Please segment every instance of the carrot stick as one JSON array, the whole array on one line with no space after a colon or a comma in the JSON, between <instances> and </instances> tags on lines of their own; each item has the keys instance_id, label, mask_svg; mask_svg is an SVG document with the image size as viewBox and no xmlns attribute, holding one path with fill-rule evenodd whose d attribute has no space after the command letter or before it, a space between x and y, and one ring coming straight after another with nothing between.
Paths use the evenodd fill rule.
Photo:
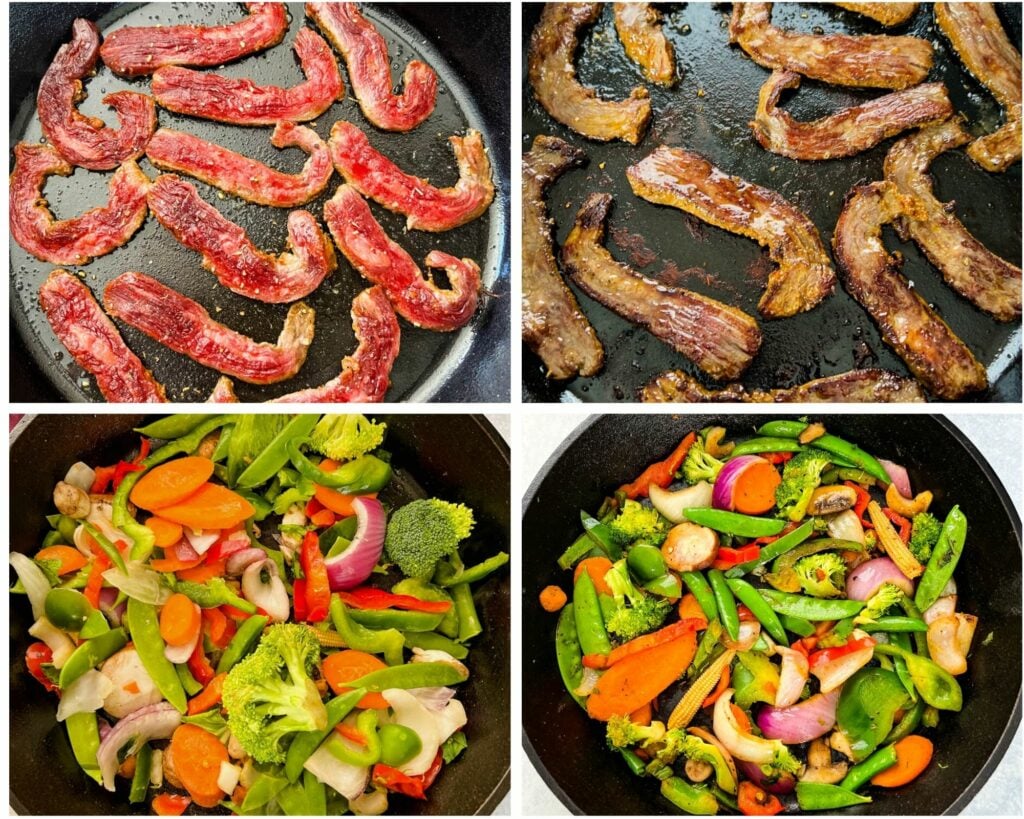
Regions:
<instances>
[{"instance_id":1,"label":"carrot stick","mask_svg":"<svg viewBox=\"0 0 1024 819\"><path fill-rule=\"evenodd\" d=\"M79 551L72 547L64 545L56 545L41 549L34 558L38 560L56 560L61 562L56 574L63 575L80 569L87 563L87 558Z\"/></svg>"},{"instance_id":2,"label":"carrot stick","mask_svg":"<svg viewBox=\"0 0 1024 819\"><path fill-rule=\"evenodd\" d=\"M689 592L682 597L678 606L678 612L681 620L692 619L700 621L696 628L700 630L706 629L708 625L708 620L706 615L693 594Z\"/></svg>"},{"instance_id":3,"label":"carrot stick","mask_svg":"<svg viewBox=\"0 0 1024 819\"><path fill-rule=\"evenodd\" d=\"M896 764L878 773L871 779L871 783L878 786L893 788L905 785L912 781L926 769L932 759L933 751L933 743L923 736L915 735L910 735L896 742L894 747L897 755Z\"/></svg>"},{"instance_id":4,"label":"carrot stick","mask_svg":"<svg viewBox=\"0 0 1024 819\"><path fill-rule=\"evenodd\" d=\"M652 705L649 701L629 715L632 723L639 725L650 725L653 715Z\"/></svg>"},{"instance_id":5,"label":"carrot stick","mask_svg":"<svg viewBox=\"0 0 1024 819\"><path fill-rule=\"evenodd\" d=\"M649 486L653 483L663 488L669 485L685 459L687 452L696 439L696 433L691 431L680 443L670 456L664 460L650 465L636 480L620 487L619 491L623 492L627 498L634 499L648 496Z\"/></svg>"},{"instance_id":6,"label":"carrot stick","mask_svg":"<svg viewBox=\"0 0 1024 819\"><path fill-rule=\"evenodd\" d=\"M216 705L221 701L222 689L226 673L222 673L216 675L199 694L189 700L187 713L191 716L208 710Z\"/></svg>"},{"instance_id":7,"label":"carrot stick","mask_svg":"<svg viewBox=\"0 0 1024 819\"><path fill-rule=\"evenodd\" d=\"M195 491L184 499L173 504L160 508L160 516L168 520L196 530L215 529L229 529L244 521L254 514L255 510L245 498L220 484L204 483Z\"/></svg>"},{"instance_id":8,"label":"carrot stick","mask_svg":"<svg viewBox=\"0 0 1024 819\"><path fill-rule=\"evenodd\" d=\"M174 730L168 752L172 753L174 769L182 784L196 803L202 807L211 808L216 806L224 794L217 783L220 773L220 763L230 761L226 747L212 734L196 725L183 724Z\"/></svg>"},{"instance_id":9,"label":"carrot stick","mask_svg":"<svg viewBox=\"0 0 1024 819\"><path fill-rule=\"evenodd\" d=\"M207 482L213 473L214 467L212 460L196 456L187 456L158 465L142 476L132 489L130 499L135 505L148 511L152 511L179 503L194 493Z\"/></svg>"},{"instance_id":10,"label":"carrot stick","mask_svg":"<svg viewBox=\"0 0 1024 819\"><path fill-rule=\"evenodd\" d=\"M160 633L165 642L172 646L181 646L191 642L194 638L201 625L201 613L198 607L192 600L183 594L176 593L171 595L160 611Z\"/></svg>"},{"instance_id":11,"label":"carrot stick","mask_svg":"<svg viewBox=\"0 0 1024 819\"><path fill-rule=\"evenodd\" d=\"M649 634L643 635L612 650L608 656L606 665L611 666L633 655L684 636L696 630L700 626L694 620L686 619L677 622Z\"/></svg>"},{"instance_id":12,"label":"carrot stick","mask_svg":"<svg viewBox=\"0 0 1024 819\"><path fill-rule=\"evenodd\" d=\"M612 563L608 558L599 556L584 559L578 564L574 573L574 585L584 570L590 575L598 594L603 594L612 595L612 591L604 579L605 575L612 567Z\"/></svg>"}]
</instances>

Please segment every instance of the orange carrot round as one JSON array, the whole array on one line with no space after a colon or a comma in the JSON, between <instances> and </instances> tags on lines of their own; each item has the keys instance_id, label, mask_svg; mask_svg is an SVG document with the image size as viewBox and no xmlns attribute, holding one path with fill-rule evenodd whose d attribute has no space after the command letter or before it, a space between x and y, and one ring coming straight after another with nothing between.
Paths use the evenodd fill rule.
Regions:
<instances>
[{"instance_id":1,"label":"orange carrot round","mask_svg":"<svg viewBox=\"0 0 1024 819\"><path fill-rule=\"evenodd\" d=\"M923 736L915 735L910 735L896 742L894 746L897 757L895 765L878 773L871 779L871 783L878 786L891 788L900 787L909 783L919 776L927 767L932 759L933 751L933 743Z\"/></svg>"},{"instance_id":2,"label":"orange carrot round","mask_svg":"<svg viewBox=\"0 0 1024 819\"><path fill-rule=\"evenodd\" d=\"M220 773L221 763L230 761L226 747L214 735L198 726L190 724L181 724L173 733L169 749L172 754L175 772L183 785L197 805L207 808L215 807L224 795L217 783Z\"/></svg>"},{"instance_id":3,"label":"orange carrot round","mask_svg":"<svg viewBox=\"0 0 1024 819\"><path fill-rule=\"evenodd\" d=\"M256 511L245 498L220 484L205 483L183 500L171 505L160 508L160 516L168 520L196 530L211 529L228 529L244 521Z\"/></svg>"},{"instance_id":4,"label":"orange carrot round","mask_svg":"<svg viewBox=\"0 0 1024 819\"><path fill-rule=\"evenodd\" d=\"M194 602L182 593L174 593L166 602L160 612L160 632L162 637L167 644L173 646L180 646L185 645L193 640L201 625L201 612Z\"/></svg>"},{"instance_id":5,"label":"orange carrot round","mask_svg":"<svg viewBox=\"0 0 1024 819\"><path fill-rule=\"evenodd\" d=\"M181 539L183 535L183 527L179 524L165 519L158 516L152 516L144 524L153 532L155 539L155 545L165 549L176 545Z\"/></svg>"},{"instance_id":6,"label":"orange carrot round","mask_svg":"<svg viewBox=\"0 0 1024 819\"><path fill-rule=\"evenodd\" d=\"M135 485L130 494L130 500L137 506L148 511L152 511L178 503L188 497L208 481L213 472L214 465L211 459L195 456L188 456L160 464L144 474Z\"/></svg>"},{"instance_id":7,"label":"orange carrot round","mask_svg":"<svg viewBox=\"0 0 1024 819\"><path fill-rule=\"evenodd\" d=\"M567 595L560 587L553 585L549 585L542 590L539 597L540 603L544 610L551 613L560 611L565 605L567 601Z\"/></svg>"},{"instance_id":8,"label":"orange carrot round","mask_svg":"<svg viewBox=\"0 0 1024 819\"><path fill-rule=\"evenodd\" d=\"M733 492L734 507L736 511L745 514L761 514L773 508L776 502L775 495L776 489L781 482L781 477L775 467L766 461L746 466L736 479Z\"/></svg>"},{"instance_id":9,"label":"orange carrot round","mask_svg":"<svg viewBox=\"0 0 1024 819\"><path fill-rule=\"evenodd\" d=\"M578 564L574 573L574 584L585 570L592 578L596 591L600 594L612 595L612 591L604 579L605 575L612 567L612 563L607 557L591 557L583 560Z\"/></svg>"},{"instance_id":10,"label":"orange carrot round","mask_svg":"<svg viewBox=\"0 0 1024 819\"><path fill-rule=\"evenodd\" d=\"M81 569L87 563L87 558L79 551L72 547L64 545L56 545L41 549L34 557L38 560L57 560L60 564L57 570L57 575L63 575Z\"/></svg>"},{"instance_id":11,"label":"orange carrot round","mask_svg":"<svg viewBox=\"0 0 1024 819\"><path fill-rule=\"evenodd\" d=\"M387 667L385 663L372 654L355 650L343 650L327 656L322 665L322 672L333 692L338 696L350 690L345 684L367 674ZM359 709L385 709L390 706L380 693L371 692L362 697L357 705Z\"/></svg>"},{"instance_id":12,"label":"orange carrot round","mask_svg":"<svg viewBox=\"0 0 1024 819\"><path fill-rule=\"evenodd\" d=\"M221 700L223 685L227 675L226 673L219 673L206 685L207 686L188 702L187 712L189 716L201 713L208 710L219 703Z\"/></svg>"}]
</instances>

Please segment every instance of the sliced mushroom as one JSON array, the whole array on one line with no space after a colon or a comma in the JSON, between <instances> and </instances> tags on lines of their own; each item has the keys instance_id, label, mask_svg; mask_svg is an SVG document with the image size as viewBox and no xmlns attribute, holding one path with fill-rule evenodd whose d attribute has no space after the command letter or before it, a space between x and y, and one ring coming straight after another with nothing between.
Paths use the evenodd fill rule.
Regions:
<instances>
[{"instance_id":1,"label":"sliced mushroom","mask_svg":"<svg viewBox=\"0 0 1024 819\"><path fill-rule=\"evenodd\" d=\"M833 762L830 746L821 738L814 740L808 748L807 761L807 767L799 778L801 782L814 782L826 784L837 784L846 776L849 766L845 761Z\"/></svg>"},{"instance_id":2,"label":"sliced mushroom","mask_svg":"<svg viewBox=\"0 0 1024 819\"><path fill-rule=\"evenodd\" d=\"M719 545L718 534L712 529L690 522L683 522L673 527L669 532L662 546L662 554L669 569L680 572L699 570L710 567L717 556Z\"/></svg>"},{"instance_id":3,"label":"sliced mushroom","mask_svg":"<svg viewBox=\"0 0 1024 819\"><path fill-rule=\"evenodd\" d=\"M857 498L856 492L850 487L843 485L831 485L818 488L814 490L807 510L808 514L816 516L836 514L850 509L855 505Z\"/></svg>"},{"instance_id":4,"label":"sliced mushroom","mask_svg":"<svg viewBox=\"0 0 1024 819\"><path fill-rule=\"evenodd\" d=\"M78 487L60 480L56 485L53 494L54 503L58 511L62 514L77 520L84 519L88 516L91 510L91 502L88 493Z\"/></svg>"},{"instance_id":5,"label":"sliced mushroom","mask_svg":"<svg viewBox=\"0 0 1024 819\"><path fill-rule=\"evenodd\" d=\"M713 772L713 767L708 763L703 761L692 759L687 759L685 766L685 773L688 779L694 782L702 782L709 778Z\"/></svg>"},{"instance_id":6,"label":"sliced mushroom","mask_svg":"<svg viewBox=\"0 0 1024 819\"><path fill-rule=\"evenodd\" d=\"M816 422L808 425L798 436L798 442L803 445L806 445L826 434L826 430L823 424Z\"/></svg>"},{"instance_id":7,"label":"sliced mushroom","mask_svg":"<svg viewBox=\"0 0 1024 819\"><path fill-rule=\"evenodd\" d=\"M829 743L830 747L852 760L854 755L848 739L842 731L836 730L829 736Z\"/></svg>"}]
</instances>

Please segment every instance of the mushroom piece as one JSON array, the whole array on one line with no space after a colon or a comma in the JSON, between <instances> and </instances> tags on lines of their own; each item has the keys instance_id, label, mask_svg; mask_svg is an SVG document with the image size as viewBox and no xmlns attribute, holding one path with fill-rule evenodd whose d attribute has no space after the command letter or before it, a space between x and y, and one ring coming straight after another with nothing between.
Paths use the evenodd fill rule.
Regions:
<instances>
[{"instance_id":1,"label":"mushroom piece","mask_svg":"<svg viewBox=\"0 0 1024 819\"><path fill-rule=\"evenodd\" d=\"M801 782L813 782L827 784L838 784L846 775L849 767L846 761L833 762L830 746L821 738L813 740L809 747L807 755L807 767L799 778Z\"/></svg>"},{"instance_id":2,"label":"mushroom piece","mask_svg":"<svg viewBox=\"0 0 1024 819\"><path fill-rule=\"evenodd\" d=\"M857 495L853 488L843 485L829 485L815 489L807 509L809 515L819 516L836 514L852 508L856 503Z\"/></svg>"},{"instance_id":3,"label":"mushroom piece","mask_svg":"<svg viewBox=\"0 0 1024 819\"><path fill-rule=\"evenodd\" d=\"M91 511L91 503L89 494L80 488L60 480L56 485L53 494L54 504L60 513L76 520L85 519Z\"/></svg>"},{"instance_id":4,"label":"mushroom piece","mask_svg":"<svg viewBox=\"0 0 1024 819\"><path fill-rule=\"evenodd\" d=\"M709 778L713 772L713 768L709 763L699 760L691 759L687 759L684 770L687 778L694 782L702 782Z\"/></svg>"},{"instance_id":5,"label":"mushroom piece","mask_svg":"<svg viewBox=\"0 0 1024 819\"><path fill-rule=\"evenodd\" d=\"M719 547L719 536L714 530L691 522L683 522L673 527L669 532L662 546L662 554L669 569L679 572L684 572L709 568L716 558Z\"/></svg>"},{"instance_id":6,"label":"mushroom piece","mask_svg":"<svg viewBox=\"0 0 1024 819\"><path fill-rule=\"evenodd\" d=\"M848 739L844 733L840 730L836 730L829 736L829 743L830 747L850 759L853 759L853 752Z\"/></svg>"}]
</instances>

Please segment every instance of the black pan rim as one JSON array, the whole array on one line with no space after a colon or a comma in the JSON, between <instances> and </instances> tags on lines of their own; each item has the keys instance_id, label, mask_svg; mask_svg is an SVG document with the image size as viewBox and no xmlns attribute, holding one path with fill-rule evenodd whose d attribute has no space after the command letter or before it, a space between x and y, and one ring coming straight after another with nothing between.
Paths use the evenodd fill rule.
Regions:
<instances>
[{"instance_id":1,"label":"black pan rim","mask_svg":"<svg viewBox=\"0 0 1024 819\"><path fill-rule=\"evenodd\" d=\"M1022 550L1022 522L1009 495L995 471L973 443L948 417L935 413L918 413L935 422L961 446L981 470L989 484L995 491L1016 535L1017 552ZM959 814L978 793L1004 758L1009 746L1021 724L1022 712L1022 687L1018 686L1014 707L1005 726L987 759L975 777L955 800L944 810L943 815ZM579 438L605 417L630 413L606 413L592 415L581 422L557 447L532 480L522 501L522 517L525 517L543 482L553 467ZM563 805L574 815L585 815L550 773L542 761L529 736L524 725L522 746L534 769ZM816 415L854 415L853 413L823 412ZM751 417L772 417L778 413L769 414ZM710 406L708 414L717 414ZM677 414L671 411L656 414Z\"/></svg>"}]
</instances>

